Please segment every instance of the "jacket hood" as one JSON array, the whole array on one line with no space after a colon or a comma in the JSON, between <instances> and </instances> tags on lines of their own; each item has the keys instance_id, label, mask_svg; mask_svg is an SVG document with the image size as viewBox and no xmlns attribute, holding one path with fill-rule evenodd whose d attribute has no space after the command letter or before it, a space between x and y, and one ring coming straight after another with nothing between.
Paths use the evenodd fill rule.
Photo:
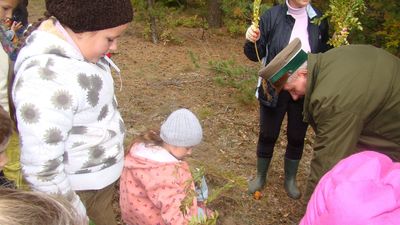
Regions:
<instances>
[{"instance_id":1,"label":"jacket hood","mask_svg":"<svg viewBox=\"0 0 400 225\"><path fill-rule=\"evenodd\" d=\"M129 153L127 154L125 162L125 167L132 169L148 169L168 166L175 165L180 162L166 150L163 148L158 146L154 146L146 145L142 143L137 144L133 145Z\"/></svg>"},{"instance_id":2,"label":"jacket hood","mask_svg":"<svg viewBox=\"0 0 400 225\"><path fill-rule=\"evenodd\" d=\"M42 56L54 55L60 57L73 58L80 61L85 61L84 57L77 48L76 48L67 41L65 36L62 33L56 26L57 21L54 17L42 22L38 29L33 32L27 39L24 47L20 51L18 56L14 67L16 72L20 69L23 63L28 61L30 62L36 58L40 58ZM53 44L49 47L49 43Z\"/></svg>"}]
</instances>

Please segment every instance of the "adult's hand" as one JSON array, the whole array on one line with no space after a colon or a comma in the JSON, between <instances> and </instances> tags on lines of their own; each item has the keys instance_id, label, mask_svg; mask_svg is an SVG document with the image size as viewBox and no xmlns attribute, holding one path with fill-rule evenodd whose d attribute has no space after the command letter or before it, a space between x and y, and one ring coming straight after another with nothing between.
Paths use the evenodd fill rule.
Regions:
<instances>
[{"instance_id":1,"label":"adult's hand","mask_svg":"<svg viewBox=\"0 0 400 225\"><path fill-rule=\"evenodd\" d=\"M254 26L255 25L252 25L247 29L246 34L246 39L249 41L254 43L255 42L260 39L260 32L259 28Z\"/></svg>"}]
</instances>

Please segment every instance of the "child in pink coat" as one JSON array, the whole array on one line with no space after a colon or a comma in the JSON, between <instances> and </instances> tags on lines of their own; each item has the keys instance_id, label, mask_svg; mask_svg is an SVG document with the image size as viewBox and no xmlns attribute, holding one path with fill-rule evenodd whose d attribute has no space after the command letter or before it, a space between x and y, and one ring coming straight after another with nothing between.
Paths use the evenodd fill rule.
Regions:
<instances>
[{"instance_id":1,"label":"child in pink coat","mask_svg":"<svg viewBox=\"0 0 400 225\"><path fill-rule=\"evenodd\" d=\"M180 209L182 200L187 196L188 189L195 191L191 173L187 162L181 160L192 153L192 148L200 143L202 139L202 129L199 121L193 113L186 109L180 109L173 112L161 126L160 132L151 130L141 135L133 143L125 159L125 163L120 183L120 202L122 218L125 223L129 225L162 225L166 224L177 225L181 225L188 224L192 216L198 216L198 207L196 198L194 196L191 206L187 210L185 216Z\"/></svg>"},{"instance_id":2,"label":"child in pink coat","mask_svg":"<svg viewBox=\"0 0 400 225\"><path fill-rule=\"evenodd\" d=\"M306 213L299 225L400 225L400 162L394 162L387 156L377 152L371 151L363 151L363 152L355 154L341 161L326 174L322 177L315 190L308 204Z\"/></svg>"}]
</instances>

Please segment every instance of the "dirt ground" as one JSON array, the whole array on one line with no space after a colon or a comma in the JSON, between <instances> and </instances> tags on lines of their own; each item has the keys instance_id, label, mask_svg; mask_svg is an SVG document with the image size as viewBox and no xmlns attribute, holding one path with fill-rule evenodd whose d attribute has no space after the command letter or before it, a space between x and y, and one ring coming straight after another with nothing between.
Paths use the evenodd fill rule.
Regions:
<instances>
[{"instance_id":1,"label":"dirt ground","mask_svg":"<svg viewBox=\"0 0 400 225\"><path fill-rule=\"evenodd\" d=\"M300 200L293 200L288 197L283 188L283 157L286 144L285 129L283 129L276 146L273 161L268 173L267 184L263 191L263 196L259 201L246 194L247 180L254 176L256 164L256 142L258 134L258 109L256 99L252 105L241 105L235 97L235 89L218 85L214 82L215 73L209 69L208 61L234 60L237 64L253 67L260 67L257 63L251 62L244 56L242 47L244 42L244 37L233 38L226 34L223 29L206 31L202 40L202 29L179 28L175 34L184 42L180 46L167 43L154 44L144 39L142 26L134 21L120 40L119 48L112 58L121 70L123 84L122 91L118 91L120 87L119 78L115 75L115 83L119 107L127 128L126 145L137 134L149 128L157 128L170 112L180 107L189 108L200 117L204 132L204 141L194 151L191 161L192 165L205 167L207 180L211 188L223 186L229 182L233 183L233 188L220 194L220 197L211 203L211 207L219 212L220 217L218 224L227 225L270 225L297 224L305 211L305 204ZM297 180L300 188L304 191L311 155L313 132L309 129ZM40 17L44 10L44 1L35 0L29 2L29 9L31 22ZM190 54L198 59L195 66ZM115 209L119 212L116 196Z\"/></svg>"}]
</instances>

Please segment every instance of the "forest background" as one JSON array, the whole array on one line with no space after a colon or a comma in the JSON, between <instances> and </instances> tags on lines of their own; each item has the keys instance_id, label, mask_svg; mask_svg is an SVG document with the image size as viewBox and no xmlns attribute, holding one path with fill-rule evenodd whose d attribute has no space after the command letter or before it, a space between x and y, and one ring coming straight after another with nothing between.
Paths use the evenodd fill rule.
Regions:
<instances>
[{"instance_id":1,"label":"forest background","mask_svg":"<svg viewBox=\"0 0 400 225\"><path fill-rule=\"evenodd\" d=\"M225 27L230 35L243 35L252 19L253 1L245 0L136 0L131 0L138 10L137 19L145 21L149 24L148 29L148 35L154 34L153 30L162 41L173 41L180 42L173 35L174 28L178 26L189 27L199 27L204 29ZM348 13L344 17L357 18L363 29L359 30L354 29L350 33L349 42L353 44L369 44L383 48L398 56L400 55L400 1L396 0L312 0L311 3L323 12L332 11L332 6L339 7L333 10L333 14ZM260 15L266 10L274 5L283 3L285 0L261 0ZM358 14L355 9L345 9L353 7L358 4L365 4L365 12ZM331 22L330 27L332 28L337 25ZM344 21L332 21L336 24ZM331 35L335 31L331 28Z\"/></svg>"}]
</instances>

